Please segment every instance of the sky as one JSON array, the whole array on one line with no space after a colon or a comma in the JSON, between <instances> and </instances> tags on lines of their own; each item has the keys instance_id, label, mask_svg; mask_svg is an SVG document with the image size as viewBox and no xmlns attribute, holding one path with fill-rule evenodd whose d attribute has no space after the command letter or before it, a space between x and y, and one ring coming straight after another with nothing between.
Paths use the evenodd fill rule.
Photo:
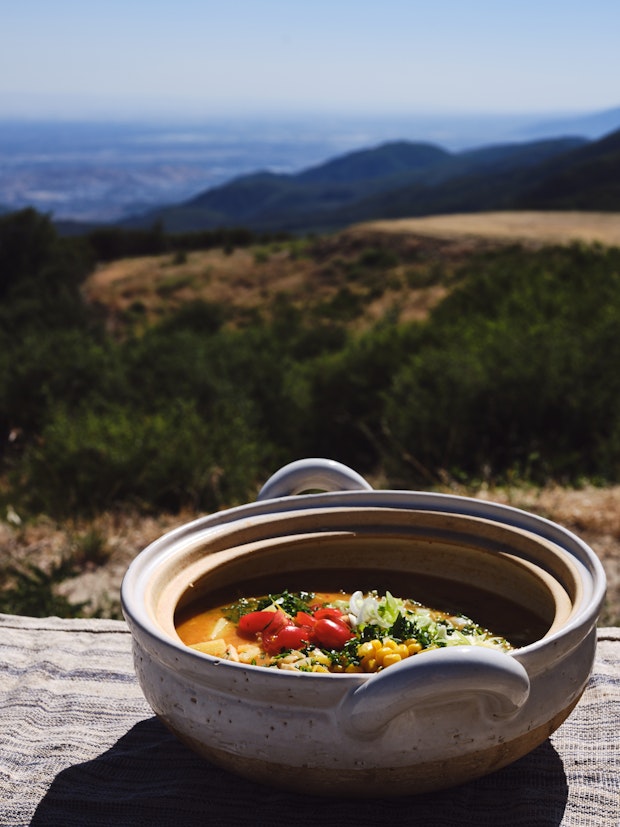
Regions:
<instances>
[{"instance_id":1,"label":"sky","mask_svg":"<svg viewBox=\"0 0 620 827\"><path fill-rule=\"evenodd\" d=\"M620 1L611 0L520 0L514 3L497 0L247 0L0 0L0 117L51 118L117 118L306 113L346 114L479 113L588 113L620 106Z\"/></svg>"}]
</instances>

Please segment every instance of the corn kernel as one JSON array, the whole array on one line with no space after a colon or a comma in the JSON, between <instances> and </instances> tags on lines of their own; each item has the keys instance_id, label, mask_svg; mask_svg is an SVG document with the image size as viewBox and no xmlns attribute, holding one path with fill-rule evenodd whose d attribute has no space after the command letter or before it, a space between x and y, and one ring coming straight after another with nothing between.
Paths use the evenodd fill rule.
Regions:
<instances>
[{"instance_id":1,"label":"corn kernel","mask_svg":"<svg viewBox=\"0 0 620 827\"><path fill-rule=\"evenodd\" d=\"M401 655L395 652L394 653L388 654L383 658L383 662L382 664L384 668L399 662L402 660Z\"/></svg>"},{"instance_id":2,"label":"corn kernel","mask_svg":"<svg viewBox=\"0 0 620 827\"><path fill-rule=\"evenodd\" d=\"M357 650L357 655L361 658L369 655L374 653L375 649L373 645L374 641L366 641L359 646Z\"/></svg>"},{"instance_id":3,"label":"corn kernel","mask_svg":"<svg viewBox=\"0 0 620 827\"><path fill-rule=\"evenodd\" d=\"M412 641L407 643L407 647L408 655L410 656L414 655L418 653L422 650L422 646L416 641Z\"/></svg>"},{"instance_id":4,"label":"corn kernel","mask_svg":"<svg viewBox=\"0 0 620 827\"><path fill-rule=\"evenodd\" d=\"M384 659L387 655L392 654L394 650L388 646L382 646L376 653L376 657L379 662L382 663Z\"/></svg>"}]
</instances>

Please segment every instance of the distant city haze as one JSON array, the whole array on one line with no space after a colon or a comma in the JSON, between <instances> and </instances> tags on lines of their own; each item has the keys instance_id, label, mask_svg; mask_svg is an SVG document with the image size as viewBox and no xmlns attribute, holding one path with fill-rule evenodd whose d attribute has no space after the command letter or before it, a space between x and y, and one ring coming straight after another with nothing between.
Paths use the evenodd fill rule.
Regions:
<instances>
[{"instance_id":1,"label":"distant city haze","mask_svg":"<svg viewBox=\"0 0 620 827\"><path fill-rule=\"evenodd\" d=\"M535 114L528 116L358 117L299 116L286 118L214 118L209 121L162 121L124 122L0 120L0 210L14 210L31 206L56 218L87 222L113 222L165 204L178 203L250 172L265 171L293 174L349 152L399 140L432 143L454 152L476 147L574 135L594 140L620 127L620 108L568 118L544 119Z\"/></svg>"},{"instance_id":2,"label":"distant city haze","mask_svg":"<svg viewBox=\"0 0 620 827\"><path fill-rule=\"evenodd\" d=\"M78 3L73 0L24 0L3 6L0 33L0 210L32 205L60 217L109 221L155 204L178 201L253 170L295 172L349 151L396 140L429 141L452 151L495 143L574 134L594 139L617 127L620 11L618 0L550 0L510 4L489 0L439 0L433 4L412 0L315 0L311 3L292 3L288 0L228 0L227 4L210 0L105 0Z\"/></svg>"}]
</instances>

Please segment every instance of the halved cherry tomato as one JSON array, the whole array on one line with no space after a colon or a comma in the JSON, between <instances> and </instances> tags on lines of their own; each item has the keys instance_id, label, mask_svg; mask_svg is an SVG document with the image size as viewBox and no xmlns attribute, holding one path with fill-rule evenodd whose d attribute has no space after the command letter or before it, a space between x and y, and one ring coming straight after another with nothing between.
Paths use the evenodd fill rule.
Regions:
<instances>
[{"instance_id":1,"label":"halved cherry tomato","mask_svg":"<svg viewBox=\"0 0 620 827\"><path fill-rule=\"evenodd\" d=\"M239 620L238 627L239 634L246 636L253 637L260 632L265 631L268 627L275 626L272 631L276 631L286 624L286 616L279 610L275 612L271 611L255 611L242 616Z\"/></svg>"},{"instance_id":2,"label":"halved cherry tomato","mask_svg":"<svg viewBox=\"0 0 620 827\"><path fill-rule=\"evenodd\" d=\"M339 649L343 648L346 642L354 636L352 630L343 622L329 618L321 618L316 623L314 629L314 637L318 644L331 649Z\"/></svg>"},{"instance_id":3,"label":"halved cherry tomato","mask_svg":"<svg viewBox=\"0 0 620 827\"><path fill-rule=\"evenodd\" d=\"M302 611L298 611L294 619L295 623L299 626L304 626L310 628L314 626L315 621L314 617L310 614Z\"/></svg>"},{"instance_id":4,"label":"halved cherry tomato","mask_svg":"<svg viewBox=\"0 0 620 827\"><path fill-rule=\"evenodd\" d=\"M315 621L322 619L332 619L337 621L341 621L344 617L343 613L339 610L335 608L331 607L321 607L315 611L313 616Z\"/></svg>"},{"instance_id":5,"label":"halved cherry tomato","mask_svg":"<svg viewBox=\"0 0 620 827\"><path fill-rule=\"evenodd\" d=\"M274 618L262 632L262 638L272 637L278 634L285 626L289 625L289 619L287 615L279 610L274 613Z\"/></svg>"},{"instance_id":6,"label":"halved cherry tomato","mask_svg":"<svg viewBox=\"0 0 620 827\"><path fill-rule=\"evenodd\" d=\"M280 610L251 612L241 617L238 624L239 634L246 637L261 637L263 647L267 654L274 655L285 649L298 649L311 644L317 645L332 649L341 649L347 641L354 636L342 612L335 608L323 607L317 609L313 615L308 612L299 611L293 620Z\"/></svg>"},{"instance_id":7,"label":"halved cherry tomato","mask_svg":"<svg viewBox=\"0 0 620 827\"><path fill-rule=\"evenodd\" d=\"M309 643L309 638L312 631L306 627L302 627L291 624L287 624L274 635L263 634L263 646L268 654L275 654L285 649L297 649L302 648Z\"/></svg>"}]
</instances>

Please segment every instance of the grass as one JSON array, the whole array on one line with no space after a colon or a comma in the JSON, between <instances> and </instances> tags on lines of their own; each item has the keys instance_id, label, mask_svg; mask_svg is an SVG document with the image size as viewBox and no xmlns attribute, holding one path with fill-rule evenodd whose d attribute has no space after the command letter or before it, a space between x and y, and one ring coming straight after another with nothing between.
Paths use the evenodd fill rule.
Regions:
<instances>
[{"instance_id":1,"label":"grass","mask_svg":"<svg viewBox=\"0 0 620 827\"><path fill-rule=\"evenodd\" d=\"M191 274L186 274L181 272L159 282L155 288L158 296L165 299L169 298L177 292L186 288L195 288L195 277Z\"/></svg>"},{"instance_id":2,"label":"grass","mask_svg":"<svg viewBox=\"0 0 620 827\"><path fill-rule=\"evenodd\" d=\"M344 232L332 238L294 240L270 246L258 245L228 253L223 249L193 252L180 259L169 256L136 258L113 262L97 269L86 282L86 298L102 307L111 319L130 328L135 324L146 325L174 313L186 300L191 289L191 299L226 306L229 326L243 325L246 319L257 313L268 316L274 312L276 297L284 295L297 307L310 314L339 305L348 291L352 303L363 299L364 312L350 317L356 328L368 327L384 313L386 300L384 294L389 291L389 304L398 303L402 320L422 318L446 293L437 278L437 241L422 245L426 253L420 255L420 244L412 245L409 240L391 239L380 242ZM456 260L450 251L451 241L439 246L449 269L463 256L458 252ZM404 274L409 266L417 275L417 280Z\"/></svg>"}]
</instances>

